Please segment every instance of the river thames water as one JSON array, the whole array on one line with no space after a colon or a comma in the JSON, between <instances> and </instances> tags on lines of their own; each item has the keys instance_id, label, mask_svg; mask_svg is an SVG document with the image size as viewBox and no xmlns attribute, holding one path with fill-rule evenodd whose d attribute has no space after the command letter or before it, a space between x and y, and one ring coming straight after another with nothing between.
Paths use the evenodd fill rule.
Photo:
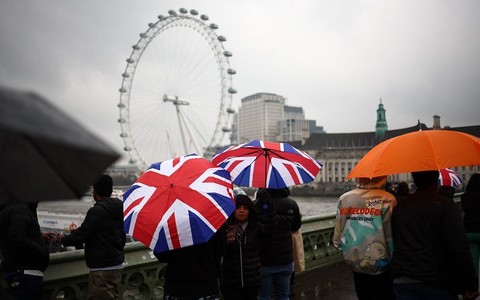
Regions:
<instances>
[{"instance_id":1,"label":"river thames water","mask_svg":"<svg viewBox=\"0 0 480 300\"><path fill-rule=\"evenodd\" d=\"M300 210L303 216L328 215L335 213L338 197L311 196L309 197L291 196L298 203ZM90 197L85 197L80 200L54 201L39 202L38 211L48 211L54 213L77 214L85 215L87 211L94 203L93 199Z\"/></svg>"}]
</instances>

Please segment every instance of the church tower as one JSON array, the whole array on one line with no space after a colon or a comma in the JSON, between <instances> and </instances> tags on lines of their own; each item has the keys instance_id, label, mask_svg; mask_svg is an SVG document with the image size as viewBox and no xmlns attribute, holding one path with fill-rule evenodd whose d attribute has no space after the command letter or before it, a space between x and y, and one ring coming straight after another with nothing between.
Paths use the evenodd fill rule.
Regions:
<instances>
[{"instance_id":1,"label":"church tower","mask_svg":"<svg viewBox=\"0 0 480 300\"><path fill-rule=\"evenodd\" d=\"M386 112L384 108L382 103L382 99L380 97L380 102L378 106L377 113L377 117L375 134L376 138L381 140L385 137L385 133L388 129L386 118Z\"/></svg>"}]
</instances>

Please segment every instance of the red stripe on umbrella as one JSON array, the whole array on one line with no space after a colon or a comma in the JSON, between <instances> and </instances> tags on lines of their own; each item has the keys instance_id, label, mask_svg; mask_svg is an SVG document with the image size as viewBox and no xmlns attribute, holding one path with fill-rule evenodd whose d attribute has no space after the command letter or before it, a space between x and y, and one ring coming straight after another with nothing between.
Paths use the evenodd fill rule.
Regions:
<instances>
[{"instance_id":1,"label":"red stripe on umbrella","mask_svg":"<svg viewBox=\"0 0 480 300\"><path fill-rule=\"evenodd\" d=\"M177 229L175 218L175 215L172 215L168 220L167 222L170 235L171 242L172 244L174 249L180 248L180 242Z\"/></svg>"}]
</instances>

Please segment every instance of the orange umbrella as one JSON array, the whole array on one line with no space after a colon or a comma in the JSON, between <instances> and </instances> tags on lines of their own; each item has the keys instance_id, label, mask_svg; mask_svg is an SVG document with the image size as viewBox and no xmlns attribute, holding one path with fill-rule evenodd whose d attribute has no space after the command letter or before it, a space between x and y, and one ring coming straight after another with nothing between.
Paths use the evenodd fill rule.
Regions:
<instances>
[{"instance_id":1,"label":"orange umbrella","mask_svg":"<svg viewBox=\"0 0 480 300\"><path fill-rule=\"evenodd\" d=\"M368 177L369 178L392 174L431 170L438 170L458 166L480 165L480 139L476 137L462 132L447 130L428 130L426 131L419 131L405 134L389 139L379 144L370 150L359 162L353 169L347 177L348 178Z\"/></svg>"}]
</instances>

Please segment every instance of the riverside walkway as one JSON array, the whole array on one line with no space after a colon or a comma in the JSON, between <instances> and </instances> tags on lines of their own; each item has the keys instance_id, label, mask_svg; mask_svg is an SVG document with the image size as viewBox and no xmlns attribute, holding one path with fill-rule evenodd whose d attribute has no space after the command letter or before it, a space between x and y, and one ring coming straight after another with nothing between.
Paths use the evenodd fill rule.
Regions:
<instances>
[{"instance_id":1,"label":"riverside walkway","mask_svg":"<svg viewBox=\"0 0 480 300\"><path fill-rule=\"evenodd\" d=\"M357 299L354 287L352 271L343 263L336 263L331 265L311 270L306 270L295 277L295 295L290 299L301 300L352 300Z\"/></svg>"}]
</instances>

